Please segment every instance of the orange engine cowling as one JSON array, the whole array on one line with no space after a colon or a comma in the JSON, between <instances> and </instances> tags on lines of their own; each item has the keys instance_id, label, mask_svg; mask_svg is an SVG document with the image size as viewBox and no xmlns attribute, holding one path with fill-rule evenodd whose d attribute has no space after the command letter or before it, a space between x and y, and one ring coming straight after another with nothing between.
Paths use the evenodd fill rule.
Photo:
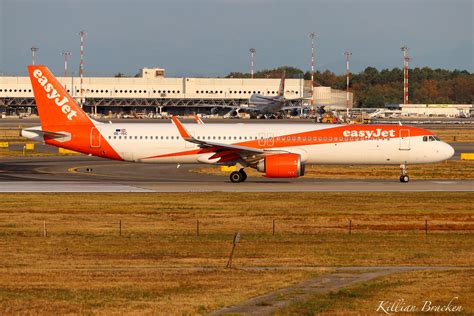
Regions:
<instances>
[{"instance_id":1,"label":"orange engine cowling","mask_svg":"<svg viewBox=\"0 0 474 316\"><path fill-rule=\"evenodd\" d=\"M289 154L280 154L270 155L259 161L257 165L257 171L264 172L266 177L273 178L292 178L302 176L304 175L304 166L301 162L301 156L297 154L287 153Z\"/></svg>"}]
</instances>

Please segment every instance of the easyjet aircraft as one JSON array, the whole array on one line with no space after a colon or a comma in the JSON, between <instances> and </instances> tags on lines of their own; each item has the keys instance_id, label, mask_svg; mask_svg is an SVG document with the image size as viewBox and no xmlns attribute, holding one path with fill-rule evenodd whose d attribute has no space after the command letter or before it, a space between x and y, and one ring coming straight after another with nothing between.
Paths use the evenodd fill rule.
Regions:
<instances>
[{"instance_id":1,"label":"easyjet aircraft","mask_svg":"<svg viewBox=\"0 0 474 316\"><path fill-rule=\"evenodd\" d=\"M100 123L88 117L46 67L33 65L28 68L42 126L24 129L22 135L29 138L42 141L48 144L104 158L136 162L155 163L196 163L226 165L236 165L238 169L230 174L230 181L241 182L247 178L244 168L254 168L271 178L292 178L304 175L305 164L375 164L400 165L401 171L400 182L408 182L409 178L406 171L406 164L430 163L442 161L450 158L455 153L451 146L441 141L431 132L420 128L397 125L344 125L286 124L183 124L174 116L172 120L173 124L156 124Z\"/></svg>"}]
</instances>

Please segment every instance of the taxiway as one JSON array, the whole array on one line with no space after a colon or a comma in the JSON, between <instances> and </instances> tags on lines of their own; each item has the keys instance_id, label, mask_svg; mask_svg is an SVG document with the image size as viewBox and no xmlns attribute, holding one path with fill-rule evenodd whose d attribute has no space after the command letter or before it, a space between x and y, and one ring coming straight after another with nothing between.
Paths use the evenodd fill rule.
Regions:
<instances>
[{"instance_id":1,"label":"taxiway","mask_svg":"<svg viewBox=\"0 0 474 316\"><path fill-rule=\"evenodd\" d=\"M0 160L0 192L309 192L313 191L340 192L413 192L474 191L474 181L467 180L421 181L414 179L408 183L399 183L398 179L388 180L324 180L304 178L290 179L249 178L245 183L231 183L226 177L190 172L190 169L195 168L200 165L183 165L178 169L176 165L144 164L105 160L99 158L84 156L55 156L53 157L19 157Z\"/></svg>"}]
</instances>

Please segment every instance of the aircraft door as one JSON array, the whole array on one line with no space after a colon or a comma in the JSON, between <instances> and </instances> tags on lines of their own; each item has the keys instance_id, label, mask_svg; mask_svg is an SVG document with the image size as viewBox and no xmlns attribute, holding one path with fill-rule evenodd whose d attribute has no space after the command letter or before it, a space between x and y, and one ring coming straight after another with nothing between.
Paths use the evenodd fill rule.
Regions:
<instances>
[{"instance_id":1,"label":"aircraft door","mask_svg":"<svg viewBox=\"0 0 474 316\"><path fill-rule=\"evenodd\" d=\"M399 132L400 139L400 143L399 150L410 150L410 130L406 129L401 129Z\"/></svg>"},{"instance_id":2,"label":"aircraft door","mask_svg":"<svg viewBox=\"0 0 474 316\"><path fill-rule=\"evenodd\" d=\"M265 146L265 140L266 142L265 135L266 137L265 133L259 133L258 136L258 145L261 146Z\"/></svg>"},{"instance_id":3,"label":"aircraft door","mask_svg":"<svg viewBox=\"0 0 474 316\"><path fill-rule=\"evenodd\" d=\"M90 137L90 147L93 148L100 148L101 146L101 138L100 129L96 128L97 127L93 127L91 128Z\"/></svg>"},{"instance_id":4,"label":"aircraft door","mask_svg":"<svg viewBox=\"0 0 474 316\"><path fill-rule=\"evenodd\" d=\"M267 145L269 146L273 146L274 144L274 137L273 133L268 133L267 136Z\"/></svg>"}]
</instances>

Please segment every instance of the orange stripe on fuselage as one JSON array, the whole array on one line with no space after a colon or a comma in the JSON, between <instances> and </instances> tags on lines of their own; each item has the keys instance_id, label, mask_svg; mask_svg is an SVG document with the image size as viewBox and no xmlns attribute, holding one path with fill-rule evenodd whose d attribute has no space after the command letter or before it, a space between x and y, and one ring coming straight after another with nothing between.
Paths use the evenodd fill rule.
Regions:
<instances>
[{"instance_id":1,"label":"orange stripe on fuselage","mask_svg":"<svg viewBox=\"0 0 474 316\"><path fill-rule=\"evenodd\" d=\"M396 125L347 125L299 133L273 136L273 145L269 145L265 141L263 145L259 144L260 139L234 143L230 143L233 145L243 146L261 149L291 147L335 143L342 143L374 139L400 138L400 130L410 130L410 137L433 135L435 134L425 129L410 126ZM214 148L196 149L142 158L143 159L150 159L193 155L213 152L217 149L223 147L212 147ZM368 135L363 137L345 136L346 135L356 135L354 133ZM386 134L386 138L381 136ZM232 149L227 150L232 152Z\"/></svg>"}]
</instances>

